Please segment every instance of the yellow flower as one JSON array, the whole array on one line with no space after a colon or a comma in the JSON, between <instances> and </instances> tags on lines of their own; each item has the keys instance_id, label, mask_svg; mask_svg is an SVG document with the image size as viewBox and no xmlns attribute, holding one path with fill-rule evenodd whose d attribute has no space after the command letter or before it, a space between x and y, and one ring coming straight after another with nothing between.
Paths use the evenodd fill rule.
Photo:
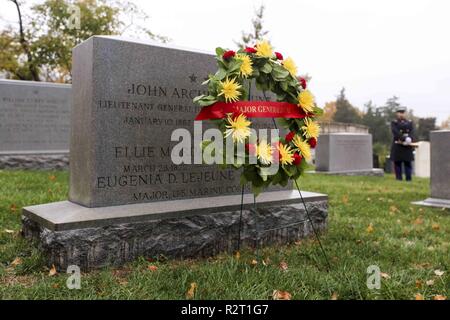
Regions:
<instances>
[{"instance_id":1,"label":"yellow flower","mask_svg":"<svg viewBox=\"0 0 450 320\"><path fill-rule=\"evenodd\" d=\"M248 55L244 54L237 54L235 58L239 60L243 62L242 63L240 67L240 75L244 77L246 77L250 76L253 72L252 62L250 57Z\"/></svg>"},{"instance_id":2,"label":"yellow flower","mask_svg":"<svg viewBox=\"0 0 450 320\"><path fill-rule=\"evenodd\" d=\"M310 119L306 118L305 121L305 125L301 127L306 137L306 138L310 139L311 138L317 138L319 135L320 127L317 123Z\"/></svg>"},{"instance_id":3,"label":"yellow flower","mask_svg":"<svg viewBox=\"0 0 450 320\"><path fill-rule=\"evenodd\" d=\"M221 86L221 90L219 94L220 97L220 95L224 95L226 103L227 102L234 102L239 100L239 95L240 97L241 93L239 90L242 86L236 82L235 79L231 79L226 78L226 80L220 82Z\"/></svg>"},{"instance_id":4,"label":"yellow flower","mask_svg":"<svg viewBox=\"0 0 450 320\"><path fill-rule=\"evenodd\" d=\"M243 143L247 137L249 137L251 133L250 127L251 123L244 114L241 114L234 118L233 118L232 114L228 114L228 118L227 119L228 125L226 125L225 137L232 136L234 142L238 142Z\"/></svg>"},{"instance_id":5,"label":"yellow flower","mask_svg":"<svg viewBox=\"0 0 450 320\"><path fill-rule=\"evenodd\" d=\"M292 164L294 159L293 155L294 151L288 146L281 143L279 143L278 146L278 150L280 159L279 160L282 165L285 165Z\"/></svg>"},{"instance_id":6,"label":"yellow flower","mask_svg":"<svg viewBox=\"0 0 450 320\"><path fill-rule=\"evenodd\" d=\"M307 113L312 112L314 109L314 97L310 91L308 90L303 90L305 91L301 91L298 96L298 105Z\"/></svg>"},{"instance_id":7,"label":"yellow flower","mask_svg":"<svg viewBox=\"0 0 450 320\"><path fill-rule=\"evenodd\" d=\"M272 160L273 149L271 145L269 144L264 140L258 144L256 152L257 152L257 156L261 163L265 165L267 165L271 164Z\"/></svg>"},{"instance_id":8,"label":"yellow flower","mask_svg":"<svg viewBox=\"0 0 450 320\"><path fill-rule=\"evenodd\" d=\"M297 73L297 67L295 63L292 58L288 57L287 59L283 60L282 64L287 71L293 76L291 77L296 77Z\"/></svg>"},{"instance_id":9,"label":"yellow flower","mask_svg":"<svg viewBox=\"0 0 450 320\"><path fill-rule=\"evenodd\" d=\"M302 140L300 136L298 135L296 135L293 140L294 145L297 147L300 152L300 153L306 160L310 160L311 158L311 151L310 146L306 141Z\"/></svg>"},{"instance_id":10,"label":"yellow flower","mask_svg":"<svg viewBox=\"0 0 450 320\"><path fill-rule=\"evenodd\" d=\"M274 53L273 52L272 46L270 44L267 40L265 40L256 44L256 55L259 56L269 58L273 57Z\"/></svg>"}]
</instances>

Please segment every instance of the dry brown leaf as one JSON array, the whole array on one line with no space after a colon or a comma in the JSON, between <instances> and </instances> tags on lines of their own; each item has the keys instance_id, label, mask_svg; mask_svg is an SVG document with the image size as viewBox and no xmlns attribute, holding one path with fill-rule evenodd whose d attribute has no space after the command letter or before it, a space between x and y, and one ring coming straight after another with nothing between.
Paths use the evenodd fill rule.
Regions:
<instances>
[{"instance_id":1,"label":"dry brown leaf","mask_svg":"<svg viewBox=\"0 0 450 320\"><path fill-rule=\"evenodd\" d=\"M11 263L10 265L13 267L15 267L21 264L22 264L23 261L22 258L18 257L16 257Z\"/></svg>"},{"instance_id":2,"label":"dry brown leaf","mask_svg":"<svg viewBox=\"0 0 450 320\"><path fill-rule=\"evenodd\" d=\"M331 300L338 300L338 296L339 297L338 293L334 292L331 297Z\"/></svg>"},{"instance_id":3,"label":"dry brown leaf","mask_svg":"<svg viewBox=\"0 0 450 320\"><path fill-rule=\"evenodd\" d=\"M434 269L434 274L439 277L441 277L445 272L438 269L436 269L435 271Z\"/></svg>"},{"instance_id":4,"label":"dry brown leaf","mask_svg":"<svg viewBox=\"0 0 450 320\"><path fill-rule=\"evenodd\" d=\"M422 294L418 293L415 295L415 300L425 300Z\"/></svg>"},{"instance_id":5,"label":"dry brown leaf","mask_svg":"<svg viewBox=\"0 0 450 320\"><path fill-rule=\"evenodd\" d=\"M373 233L374 232L374 228L372 223L370 223L366 230L368 234L369 233Z\"/></svg>"},{"instance_id":6,"label":"dry brown leaf","mask_svg":"<svg viewBox=\"0 0 450 320\"><path fill-rule=\"evenodd\" d=\"M56 180L56 176L54 175L50 175L49 178L50 181L55 181Z\"/></svg>"},{"instance_id":7,"label":"dry brown leaf","mask_svg":"<svg viewBox=\"0 0 450 320\"><path fill-rule=\"evenodd\" d=\"M288 264L286 262L282 261L281 263L280 261L279 268L283 271L287 271L288 269Z\"/></svg>"},{"instance_id":8,"label":"dry brown leaf","mask_svg":"<svg viewBox=\"0 0 450 320\"><path fill-rule=\"evenodd\" d=\"M391 214L396 214L394 213L399 212L399 210L396 206L392 205L389 210Z\"/></svg>"},{"instance_id":9,"label":"dry brown leaf","mask_svg":"<svg viewBox=\"0 0 450 320\"><path fill-rule=\"evenodd\" d=\"M195 293L197 288L197 284L194 282L193 281L190 285L190 287L186 293L186 297L187 299L191 299L194 298Z\"/></svg>"},{"instance_id":10,"label":"dry brown leaf","mask_svg":"<svg viewBox=\"0 0 450 320\"><path fill-rule=\"evenodd\" d=\"M250 263L251 266L256 266L258 263L259 262L255 259L252 259Z\"/></svg>"},{"instance_id":11,"label":"dry brown leaf","mask_svg":"<svg viewBox=\"0 0 450 320\"><path fill-rule=\"evenodd\" d=\"M342 203L344 204L348 204L349 200L349 196L348 195L344 195L342 198Z\"/></svg>"},{"instance_id":12,"label":"dry brown leaf","mask_svg":"<svg viewBox=\"0 0 450 320\"><path fill-rule=\"evenodd\" d=\"M423 281L421 280L416 280L415 283L417 289L421 289L423 284Z\"/></svg>"},{"instance_id":13,"label":"dry brown leaf","mask_svg":"<svg viewBox=\"0 0 450 320\"><path fill-rule=\"evenodd\" d=\"M432 225L432 229L436 231L440 230L440 225L437 223L433 223Z\"/></svg>"},{"instance_id":14,"label":"dry brown leaf","mask_svg":"<svg viewBox=\"0 0 450 320\"><path fill-rule=\"evenodd\" d=\"M419 217L415 220L414 220L413 224L418 225L419 225L423 224L423 220L422 217Z\"/></svg>"},{"instance_id":15,"label":"dry brown leaf","mask_svg":"<svg viewBox=\"0 0 450 320\"><path fill-rule=\"evenodd\" d=\"M52 266L49 271L49 275L48 273L49 276L53 276L57 274L57 271L55 265L52 265Z\"/></svg>"},{"instance_id":16,"label":"dry brown leaf","mask_svg":"<svg viewBox=\"0 0 450 320\"><path fill-rule=\"evenodd\" d=\"M286 291L274 290L272 296L273 300L291 300L292 297L290 293Z\"/></svg>"},{"instance_id":17,"label":"dry brown leaf","mask_svg":"<svg viewBox=\"0 0 450 320\"><path fill-rule=\"evenodd\" d=\"M12 212L16 212L17 210L17 206L15 204L11 204L10 207L10 211Z\"/></svg>"},{"instance_id":18,"label":"dry brown leaf","mask_svg":"<svg viewBox=\"0 0 450 320\"><path fill-rule=\"evenodd\" d=\"M433 286L434 284L434 280L429 280L425 282L427 283L426 284L429 286Z\"/></svg>"},{"instance_id":19,"label":"dry brown leaf","mask_svg":"<svg viewBox=\"0 0 450 320\"><path fill-rule=\"evenodd\" d=\"M447 298L446 296L440 295L435 295L433 298L433 300L446 300Z\"/></svg>"},{"instance_id":20,"label":"dry brown leaf","mask_svg":"<svg viewBox=\"0 0 450 320\"><path fill-rule=\"evenodd\" d=\"M381 271L380 276L385 279L390 279L391 278L389 274L387 273L382 272Z\"/></svg>"},{"instance_id":21,"label":"dry brown leaf","mask_svg":"<svg viewBox=\"0 0 450 320\"><path fill-rule=\"evenodd\" d=\"M54 289L57 289L61 286L57 283L56 283L52 285L53 290Z\"/></svg>"},{"instance_id":22,"label":"dry brown leaf","mask_svg":"<svg viewBox=\"0 0 450 320\"><path fill-rule=\"evenodd\" d=\"M240 252L238 251L237 250L234 256L238 261L240 258Z\"/></svg>"},{"instance_id":23,"label":"dry brown leaf","mask_svg":"<svg viewBox=\"0 0 450 320\"><path fill-rule=\"evenodd\" d=\"M149 270L153 272L157 271L158 269L158 267L154 265L150 265L146 268Z\"/></svg>"}]
</instances>

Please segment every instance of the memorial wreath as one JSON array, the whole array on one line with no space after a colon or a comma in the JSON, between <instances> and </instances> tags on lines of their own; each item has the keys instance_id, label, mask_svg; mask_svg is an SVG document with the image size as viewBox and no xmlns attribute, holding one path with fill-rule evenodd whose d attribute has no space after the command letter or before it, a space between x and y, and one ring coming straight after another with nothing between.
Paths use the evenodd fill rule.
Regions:
<instances>
[{"instance_id":1,"label":"memorial wreath","mask_svg":"<svg viewBox=\"0 0 450 320\"><path fill-rule=\"evenodd\" d=\"M208 94L198 96L193 100L202 108L195 120L213 120L222 132L224 138L231 137L235 143L245 144L245 159L238 159L240 154L234 153L235 161L231 164L224 163L223 167L243 168L241 179L242 184L249 182L254 193L257 194L270 185L279 185L286 186L290 179L298 179L302 174L311 155L311 149L316 146L320 128L316 121L317 116L322 115L322 110L316 105L313 94L307 89L308 80L304 77L297 77L297 67L291 57L284 59L281 53L273 51L271 44L267 41L260 41L253 47L248 47L234 51L221 48L216 49L217 72L209 77L203 84L208 86ZM279 126L288 130L287 135L274 142L268 143L267 140L251 138L252 132L250 118L276 118ZM265 101L251 101L251 90L253 80L256 85L256 89L263 92ZM269 172L268 167L274 164L278 164L280 168L274 173ZM276 97L276 101L270 101L266 97L266 92L272 92ZM251 155L256 158L256 163L249 163L248 159ZM206 146L212 141L204 141L202 145Z\"/></svg>"}]
</instances>

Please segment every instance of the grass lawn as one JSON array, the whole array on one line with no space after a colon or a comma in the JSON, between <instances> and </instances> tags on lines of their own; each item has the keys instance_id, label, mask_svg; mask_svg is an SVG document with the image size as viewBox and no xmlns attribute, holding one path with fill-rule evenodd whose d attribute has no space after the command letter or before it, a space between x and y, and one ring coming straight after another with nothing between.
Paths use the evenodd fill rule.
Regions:
<instances>
[{"instance_id":1,"label":"grass lawn","mask_svg":"<svg viewBox=\"0 0 450 320\"><path fill-rule=\"evenodd\" d=\"M443 296L450 297L450 211L413 206L409 202L426 198L429 192L429 180L416 178L412 183L398 182L390 175L384 178L370 177L346 177L315 175L310 174L301 180L302 190L321 192L329 195L329 230L321 238L333 268L328 273L316 241L306 240L288 246L267 248L256 253L249 250L241 252L240 256L220 255L210 259L179 261L148 261L142 258L119 269L105 269L81 275L81 290L70 290L65 286L68 274L58 274L51 276L38 250L19 236L21 207L29 205L44 203L66 199L68 188L68 172L0 171L0 299L184 299L194 282L192 299L268 299L276 289L289 292L293 299L435 299ZM377 265L382 270L381 289L367 289L367 267Z\"/></svg>"}]
</instances>

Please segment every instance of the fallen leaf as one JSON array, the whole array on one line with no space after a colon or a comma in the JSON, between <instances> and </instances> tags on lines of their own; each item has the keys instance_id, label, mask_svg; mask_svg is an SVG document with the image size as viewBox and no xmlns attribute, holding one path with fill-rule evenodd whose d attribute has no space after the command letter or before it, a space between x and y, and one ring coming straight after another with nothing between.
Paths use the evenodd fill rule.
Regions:
<instances>
[{"instance_id":1,"label":"fallen leaf","mask_svg":"<svg viewBox=\"0 0 450 320\"><path fill-rule=\"evenodd\" d=\"M446 300L447 298L446 296L440 295L435 295L433 298L433 300Z\"/></svg>"},{"instance_id":2,"label":"fallen leaf","mask_svg":"<svg viewBox=\"0 0 450 320\"><path fill-rule=\"evenodd\" d=\"M238 251L237 250L234 256L238 261L240 258L240 252Z\"/></svg>"},{"instance_id":3,"label":"fallen leaf","mask_svg":"<svg viewBox=\"0 0 450 320\"><path fill-rule=\"evenodd\" d=\"M52 285L53 290L54 289L57 289L61 286L57 283L56 283Z\"/></svg>"},{"instance_id":4,"label":"fallen leaf","mask_svg":"<svg viewBox=\"0 0 450 320\"><path fill-rule=\"evenodd\" d=\"M397 206L391 205L389 210L391 214L394 214L400 210L396 207Z\"/></svg>"},{"instance_id":5,"label":"fallen leaf","mask_svg":"<svg viewBox=\"0 0 450 320\"><path fill-rule=\"evenodd\" d=\"M49 271L49 276L53 276L57 274L57 271L55 265L52 265L52 266Z\"/></svg>"},{"instance_id":6,"label":"fallen leaf","mask_svg":"<svg viewBox=\"0 0 450 320\"><path fill-rule=\"evenodd\" d=\"M339 297L337 293L335 292L334 292L331 297L331 300L338 300L338 296Z\"/></svg>"},{"instance_id":7,"label":"fallen leaf","mask_svg":"<svg viewBox=\"0 0 450 320\"><path fill-rule=\"evenodd\" d=\"M342 198L342 203L344 204L348 204L349 198L349 196L348 195L344 195Z\"/></svg>"},{"instance_id":8,"label":"fallen leaf","mask_svg":"<svg viewBox=\"0 0 450 320\"><path fill-rule=\"evenodd\" d=\"M186 294L186 298L188 299L192 299L194 297L197 286L198 285L194 282L193 281L190 285L190 287L187 292Z\"/></svg>"},{"instance_id":9,"label":"fallen leaf","mask_svg":"<svg viewBox=\"0 0 450 320\"><path fill-rule=\"evenodd\" d=\"M262 260L262 264L265 266L268 266L270 263L270 258L268 257Z\"/></svg>"},{"instance_id":10,"label":"fallen leaf","mask_svg":"<svg viewBox=\"0 0 450 320\"><path fill-rule=\"evenodd\" d=\"M370 223L366 230L368 234L369 233L373 233L374 229L373 225L371 224L373 223Z\"/></svg>"},{"instance_id":11,"label":"fallen leaf","mask_svg":"<svg viewBox=\"0 0 450 320\"><path fill-rule=\"evenodd\" d=\"M258 263L259 262L255 259L254 259L249 263L253 266L256 266Z\"/></svg>"},{"instance_id":12,"label":"fallen leaf","mask_svg":"<svg viewBox=\"0 0 450 320\"><path fill-rule=\"evenodd\" d=\"M421 280L416 280L415 283L417 289L421 289L423 284L423 281Z\"/></svg>"},{"instance_id":13,"label":"fallen leaf","mask_svg":"<svg viewBox=\"0 0 450 320\"><path fill-rule=\"evenodd\" d=\"M150 265L146 268L149 270L153 272L157 271L158 269L158 267L154 265Z\"/></svg>"},{"instance_id":14,"label":"fallen leaf","mask_svg":"<svg viewBox=\"0 0 450 320\"><path fill-rule=\"evenodd\" d=\"M22 264L23 260L19 257L16 257L11 263L10 265L13 267L15 267L21 264Z\"/></svg>"},{"instance_id":15,"label":"fallen leaf","mask_svg":"<svg viewBox=\"0 0 450 320\"><path fill-rule=\"evenodd\" d=\"M50 181L55 181L56 180L56 176L54 175L50 175L49 178Z\"/></svg>"},{"instance_id":16,"label":"fallen leaf","mask_svg":"<svg viewBox=\"0 0 450 320\"><path fill-rule=\"evenodd\" d=\"M432 225L432 229L436 231L440 230L440 225L437 223L433 223Z\"/></svg>"},{"instance_id":17,"label":"fallen leaf","mask_svg":"<svg viewBox=\"0 0 450 320\"><path fill-rule=\"evenodd\" d=\"M435 271L434 269L434 274L439 277L441 277L445 272L438 269L436 269Z\"/></svg>"},{"instance_id":18,"label":"fallen leaf","mask_svg":"<svg viewBox=\"0 0 450 320\"><path fill-rule=\"evenodd\" d=\"M424 224L423 223L423 219L420 217L419 217L415 220L414 220L413 224L418 225Z\"/></svg>"},{"instance_id":19,"label":"fallen leaf","mask_svg":"<svg viewBox=\"0 0 450 320\"><path fill-rule=\"evenodd\" d=\"M391 278L389 274L382 272L381 271L380 276L385 279L390 279Z\"/></svg>"},{"instance_id":20,"label":"fallen leaf","mask_svg":"<svg viewBox=\"0 0 450 320\"><path fill-rule=\"evenodd\" d=\"M424 299L423 295L422 295L418 293L418 294L415 295L415 300L424 300Z\"/></svg>"},{"instance_id":21,"label":"fallen leaf","mask_svg":"<svg viewBox=\"0 0 450 320\"><path fill-rule=\"evenodd\" d=\"M429 286L435 285L434 284L434 280L429 280L425 282L427 283L426 284Z\"/></svg>"},{"instance_id":22,"label":"fallen leaf","mask_svg":"<svg viewBox=\"0 0 450 320\"><path fill-rule=\"evenodd\" d=\"M281 263L280 261L279 268L283 271L287 271L288 269L288 264L286 262L282 261Z\"/></svg>"},{"instance_id":23,"label":"fallen leaf","mask_svg":"<svg viewBox=\"0 0 450 320\"><path fill-rule=\"evenodd\" d=\"M272 296L273 300L291 300L291 296L292 297L290 293L286 291L274 290Z\"/></svg>"},{"instance_id":24,"label":"fallen leaf","mask_svg":"<svg viewBox=\"0 0 450 320\"><path fill-rule=\"evenodd\" d=\"M16 212L17 210L17 206L15 204L11 204L10 207L10 211L12 212Z\"/></svg>"}]
</instances>

